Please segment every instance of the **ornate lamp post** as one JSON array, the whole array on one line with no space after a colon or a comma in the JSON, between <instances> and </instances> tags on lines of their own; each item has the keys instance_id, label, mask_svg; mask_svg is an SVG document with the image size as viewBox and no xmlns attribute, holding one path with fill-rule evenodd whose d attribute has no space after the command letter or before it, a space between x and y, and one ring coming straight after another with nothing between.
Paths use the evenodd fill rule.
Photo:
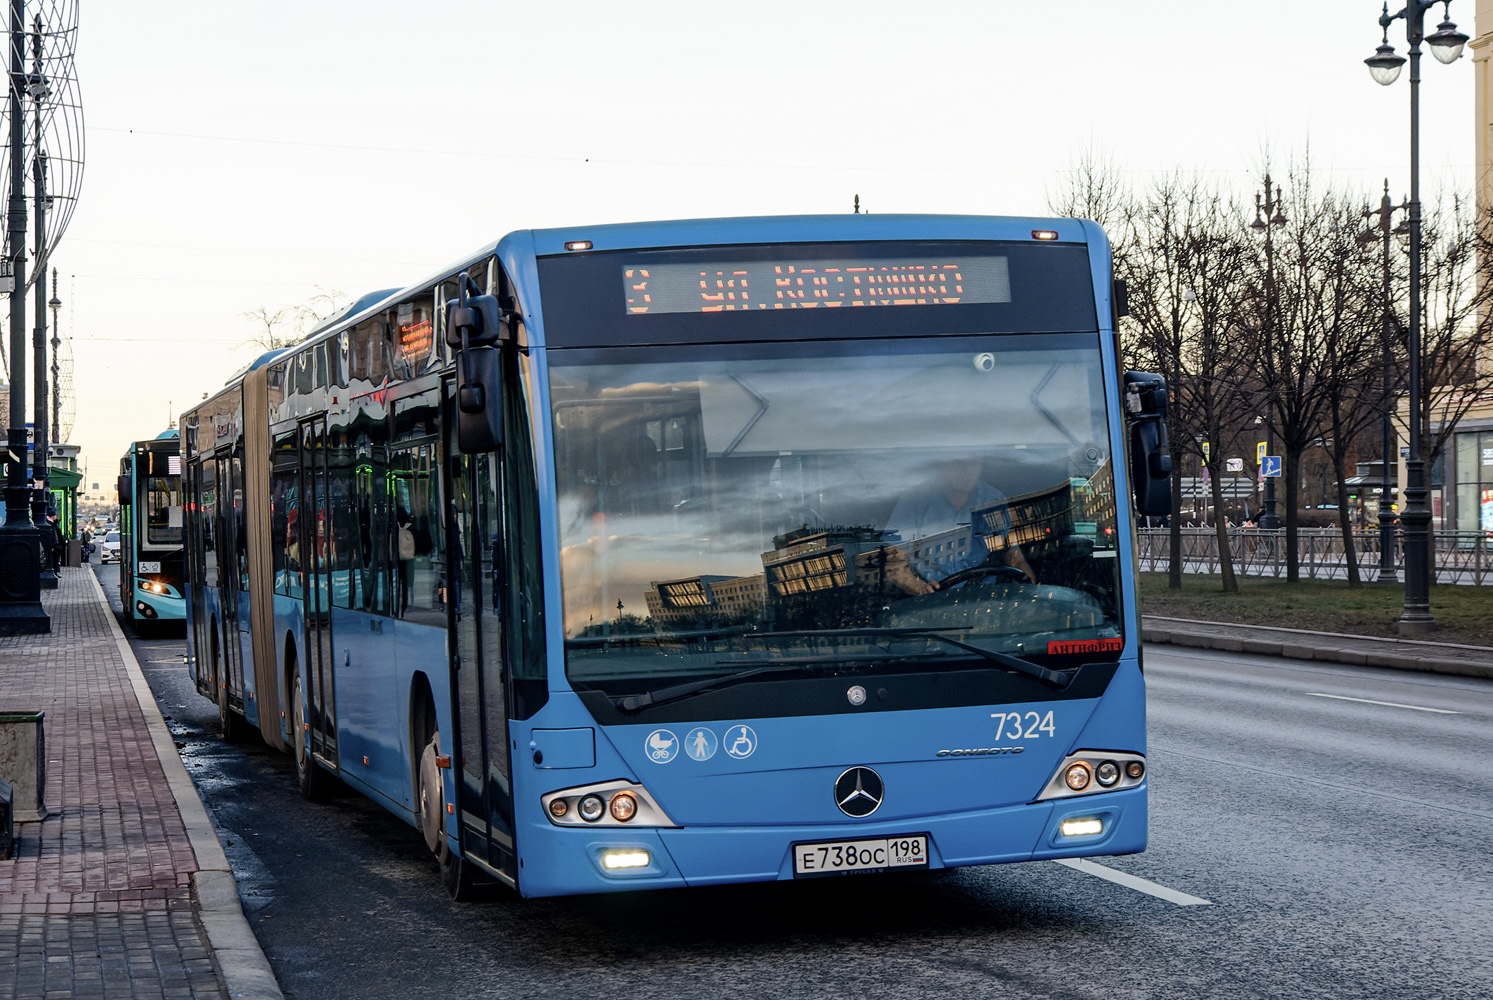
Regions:
<instances>
[{"instance_id":1,"label":"ornate lamp post","mask_svg":"<svg viewBox=\"0 0 1493 1000\"><path fill-rule=\"evenodd\" d=\"M1430 571L1430 514L1422 446L1421 242L1421 207L1419 197L1419 123L1420 43L1424 40L1439 63L1450 64L1459 58L1468 39L1449 19L1449 0L1442 0L1444 19L1432 35L1424 36L1424 16L1437 0L1409 0L1397 14L1389 15L1386 2L1379 20L1384 37L1375 54L1364 61L1375 81L1386 86L1395 82L1406 59L1396 54L1387 41L1387 31L1396 19L1405 20L1410 71L1410 193L1406 207L1409 244L1408 404L1409 408L1405 503L1401 518L1404 528L1405 600L1398 627L1403 635L1425 634L1435 627L1429 604Z\"/></svg>"},{"instance_id":2,"label":"ornate lamp post","mask_svg":"<svg viewBox=\"0 0 1493 1000\"><path fill-rule=\"evenodd\" d=\"M1251 224L1251 228L1264 234L1266 269L1266 299L1265 350L1272 350L1272 338L1276 335L1278 298L1273 271L1273 247L1271 234L1274 227L1286 225L1287 220L1284 215L1280 184L1275 184L1273 197L1270 175L1264 176L1264 194L1256 194L1256 218ZM1258 523L1261 529L1272 530L1281 527L1276 511L1275 477L1266 476L1264 487L1263 510ZM1256 422L1264 422L1267 435L1267 454L1273 451L1273 424L1268 416Z\"/></svg>"},{"instance_id":3,"label":"ornate lamp post","mask_svg":"<svg viewBox=\"0 0 1493 1000\"><path fill-rule=\"evenodd\" d=\"M1391 477L1393 444L1392 417L1393 384L1392 365L1395 321L1391 298L1391 264L1390 251L1392 234L1402 230L1392 227L1393 215L1396 210L1408 210L1408 201L1395 207L1388 196L1389 184L1386 178L1380 207L1363 211L1363 218L1378 220L1359 235L1360 245L1365 247L1378 241L1382 247L1382 293L1383 411L1381 419L1382 438L1380 498L1378 516L1380 555L1377 583L1397 583L1394 516L1392 508L1395 485Z\"/></svg>"},{"instance_id":4,"label":"ornate lamp post","mask_svg":"<svg viewBox=\"0 0 1493 1000\"><path fill-rule=\"evenodd\" d=\"M0 528L0 636L50 633L50 619L40 602L40 533L32 520L30 491L26 485L26 427L25 282L27 208L24 191L25 140L20 96L26 92L24 0L10 0L9 179L5 257L11 277L10 296L10 399L7 437L5 505L6 521Z\"/></svg>"}]
</instances>

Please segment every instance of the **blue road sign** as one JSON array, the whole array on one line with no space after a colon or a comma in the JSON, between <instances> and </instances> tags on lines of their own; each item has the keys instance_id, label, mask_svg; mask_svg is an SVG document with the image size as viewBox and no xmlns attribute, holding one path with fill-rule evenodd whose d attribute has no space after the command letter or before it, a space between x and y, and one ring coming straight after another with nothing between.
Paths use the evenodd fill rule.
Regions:
<instances>
[{"instance_id":1,"label":"blue road sign","mask_svg":"<svg viewBox=\"0 0 1493 1000\"><path fill-rule=\"evenodd\" d=\"M1282 476L1282 460L1280 455L1267 455L1263 457L1262 468L1262 475L1265 477L1278 478Z\"/></svg>"}]
</instances>

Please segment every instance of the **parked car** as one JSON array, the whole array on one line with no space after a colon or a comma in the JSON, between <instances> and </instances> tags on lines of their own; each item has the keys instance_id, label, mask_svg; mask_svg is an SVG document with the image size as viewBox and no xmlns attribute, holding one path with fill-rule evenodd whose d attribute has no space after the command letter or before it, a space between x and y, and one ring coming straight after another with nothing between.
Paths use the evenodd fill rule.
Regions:
<instances>
[{"instance_id":1,"label":"parked car","mask_svg":"<svg viewBox=\"0 0 1493 1000\"><path fill-rule=\"evenodd\" d=\"M112 531L106 534L100 548L100 563L107 564L120 561L120 532Z\"/></svg>"}]
</instances>

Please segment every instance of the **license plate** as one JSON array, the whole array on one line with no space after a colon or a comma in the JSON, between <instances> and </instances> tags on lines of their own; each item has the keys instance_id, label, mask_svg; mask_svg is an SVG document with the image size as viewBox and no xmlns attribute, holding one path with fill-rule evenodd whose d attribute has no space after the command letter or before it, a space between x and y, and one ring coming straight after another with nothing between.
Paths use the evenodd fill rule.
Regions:
<instances>
[{"instance_id":1,"label":"license plate","mask_svg":"<svg viewBox=\"0 0 1493 1000\"><path fill-rule=\"evenodd\" d=\"M794 844L794 877L805 877L928 867L927 835L906 835L884 838Z\"/></svg>"}]
</instances>

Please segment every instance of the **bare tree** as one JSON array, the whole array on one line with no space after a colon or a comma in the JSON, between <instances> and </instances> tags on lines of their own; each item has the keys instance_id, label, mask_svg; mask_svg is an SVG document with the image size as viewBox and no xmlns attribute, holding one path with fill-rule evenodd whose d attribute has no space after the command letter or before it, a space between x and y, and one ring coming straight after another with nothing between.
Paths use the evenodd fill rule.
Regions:
<instances>
[{"instance_id":1,"label":"bare tree","mask_svg":"<svg viewBox=\"0 0 1493 1000\"><path fill-rule=\"evenodd\" d=\"M263 305L242 314L256 326L256 333L243 343L249 345L256 345L267 351L277 350L299 342L320 323L343 307L343 293L336 290L329 291L318 286L316 295L304 303L272 310Z\"/></svg>"},{"instance_id":2,"label":"bare tree","mask_svg":"<svg viewBox=\"0 0 1493 1000\"><path fill-rule=\"evenodd\" d=\"M1172 396L1170 439L1175 469L1183 469L1186 455L1209 482L1224 591L1238 591L1228 538L1220 470L1236 436L1233 403L1238 392L1239 340L1232 335L1237 326L1245 247L1236 228L1229 225L1221 194L1197 181L1174 176L1158 182L1142 201L1134 203L1122 234L1126 250L1118 256L1120 272L1130 289L1131 316L1125 330L1127 350L1167 377ZM1174 515L1171 522L1169 587L1180 588L1182 578L1181 517ZM1173 477L1174 510L1180 510L1181 477Z\"/></svg>"},{"instance_id":3,"label":"bare tree","mask_svg":"<svg viewBox=\"0 0 1493 1000\"><path fill-rule=\"evenodd\" d=\"M1347 494L1348 463L1358 436L1381 421L1386 403L1380 369L1387 362L1382 328L1384 322L1383 281L1372 257L1361 252L1364 244L1356 225L1366 215L1345 198L1329 195L1320 203L1318 234L1321 252L1319 264L1320 281L1314 288L1309 316L1320 331L1322 354L1323 423L1315 440L1329 451L1336 487L1334 497L1344 544L1348 586L1361 585L1354 530L1354 513ZM1377 247L1380 239L1371 234L1370 241Z\"/></svg>"},{"instance_id":4,"label":"bare tree","mask_svg":"<svg viewBox=\"0 0 1493 1000\"><path fill-rule=\"evenodd\" d=\"M1475 406L1493 396L1493 368L1487 361L1493 348L1493 319L1489 306L1493 299L1493 209L1477 215L1464 198L1440 199L1423 223L1422 258L1422 452L1429 467L1441 458L1461 419Z\"/></svg>"}]
</instances>

